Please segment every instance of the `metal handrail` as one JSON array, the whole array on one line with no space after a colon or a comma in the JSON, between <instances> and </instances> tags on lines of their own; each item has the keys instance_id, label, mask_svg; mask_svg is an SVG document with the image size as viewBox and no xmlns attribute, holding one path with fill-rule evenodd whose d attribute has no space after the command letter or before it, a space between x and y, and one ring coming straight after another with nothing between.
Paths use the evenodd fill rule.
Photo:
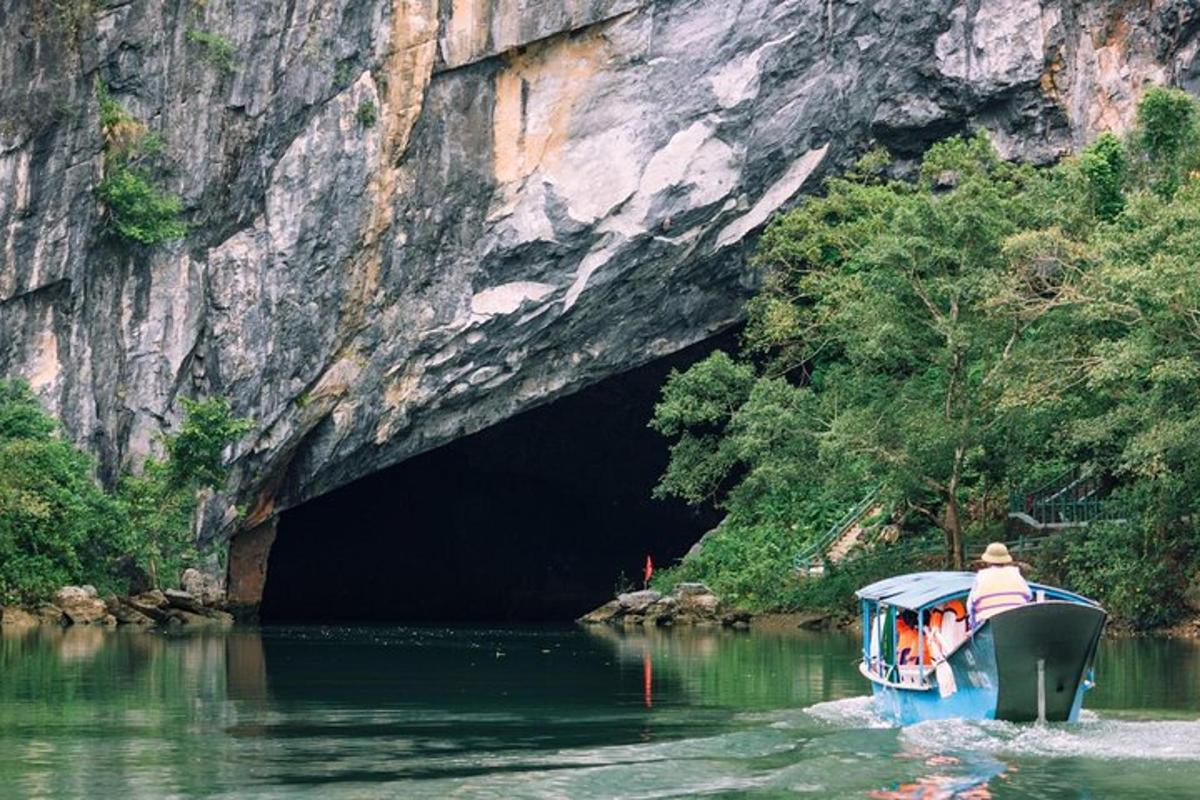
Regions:
<instances>
[{"instance_id":1,"label":"metal handrail","mask_svg":"<svg viewBox=\"0 0 1200 800\"><path fill-rule=\"evenodd\" d=\"M1009 514L1026 516L1040 526L1051 525L1078 525L1102 519L1115 519L1113 506L1098 494L1103 488L1097 476L1085 474L1077 468L1060 475L1059 480L1030 491L1016 491L1009 495Z\"/></svg>"},{"instance_id":2,"label":"metal handrail","mask_svg":"<svg viewBox=\"0 0 1200 800\"><path fill-rule=\"evenodd\" d=\"M877 499L881 488L877 486L871 489L863 499L833 525L818 539L796 555L793 566L798 570L807 569L816 558L822 555L851 527L855 524Z\"/></svg>"}]
</instances>

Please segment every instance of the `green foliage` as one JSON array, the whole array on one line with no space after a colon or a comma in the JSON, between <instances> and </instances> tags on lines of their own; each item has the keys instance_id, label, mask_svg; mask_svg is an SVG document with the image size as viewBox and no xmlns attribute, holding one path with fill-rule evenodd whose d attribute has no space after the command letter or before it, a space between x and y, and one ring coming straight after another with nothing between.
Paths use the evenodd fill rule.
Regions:
<instances>
[{"instance_id":1,"label":"green foliage","mask_svg":"<svg viewBox=\"0 0 1200 800\"><path fill-rule=\"evenodd\" d=\"M662 396L650 426L666 436L679 436L673 447L669 469L656 491L658 496L678 496L693 503L716 498L722 482L734 465L735 455L723 435L734 411L748 398L754 377L751 367L737 364L725 353L718 351L683 374L673 371L664 387Z\"/></svg>"},{"instance_id":2,"label":"green foliage","mask_svg":"<svg viewBox=\"0 0 1200 800\"><path fill-rule=\"evenodd\" d=\"M1165 198L1172 195L1184 179L1200 167L1200 119L1195 100L1181 90L1156 87L1147 91L1138 107L1134 141L1139 152L1144 181L1154 192Z\"/></svg>"},{"instance_id":3,"label":"green foliage","mask_svg":"<svg viewBox=\"0 0 1200 800\"><path fill-rule=\"evenodd\" d=\"M356 112L356 118L358 122L362 127L367 128L373 127L377 121L377 110L374 102L368 98L361 101Z\"/></svg>"},{"instance_id":4,"label":"green foliage","mask_svg":"<svg viewBox=\"0 0 1200 800\"><path fill-rule=\"evenodd\" d=\"M1103 219L1111 221L1123 210L1125 204L1124 189L1127 172L1127 159L1124 144L1112 133L1104 133L1081 153L1079 160L1081 170L1088 180L1095 213Z\"/></svg>"},{"instance_id":5,"label":"green foliage","mask_svg":"<svg viewBox=\"0 0 1200 800\"><path fill-rule=\"evenodd\" d=\"M1077 158L1047 169L1004 163L983 135L946 140L928 150L915 181L886 181L878 152L772 223L761 238L754 262L764 273L763 289L749 304L744 358L719 354L668 380L651 426L675 441L658 493L725 507L727 518L696 555L662 578L707 580L752 606L826 603L849 595L836 580L789 582L789 556L817 533L824 501L844 512L868 485L880 484L886 500L903 514L904 540L932 525L945 536L947 562L962 563L966 534L998 535L997 511L1007 490L1083 465L1117 483L1130 512L1125 525L1096 527L1056 561L1070 582L1095 591L1133 625L1160 624L1178 610L1180 588L1196 571L1200 488L1200 270L1200 142L1195 101L1174 90L1151 90L1143 101L1129 149L1115 136L1103 135ZM848 566L839 581L862 579ZM1164 564L1139 573L1138 564Z\"/></svg>"},{"instance_id":6,"label":"green foliage","mask_svg":"<svg viewBox=\"0 0 1200 800\"><path fill-rule=\"evenodd\" d=\"M112 129L120 125L134 122L133 117L116 101L112 98L106 84L97 76L94 81L94 92L98 102L99 112L99 120L102 131L106 133Z\"/></svg>"},{"instance_id":7,"label":"green foliage","mask_svg":"<svg viewBox=\"0 0 1200 800\"><path fill-rule=\"evenodd\" d=\"M354 78L356 67L354 60L347 60L341 61L336 65L333 76L334 87L343 88L349 85Z\"/></svg>"},{"instance_id":8,"label":"green foliage","mask_svg":"<svg viewBox=\"0 0 1200 800\"><path fill-rule=\"evenodd\" d=\"M131 561L157 579L159 575L174 574L196 556L190 530L198 487L218 488L227 475L221 452L248 428L244 421L232 418L224 400L185 401L186 418L179 432L165 438L168 460L147 459L140 475L123 477L115 493L106 493L93 479L94 462L63 438L56 423L43 411L27 385L13 381L0 381L0 603L15 601L32 602L44 598L62 585L89 581L105 591L122 591L126 565Z\"/></svg>"},{"instance_id":9,"label":"green foliage","mask_svg":"<svg viewBox=\"0 0 1200 800\"><path fill-rule=\"evenodd\" d=\"M228 401L220 396L201 400L182 399L185 418L180 430L166 439L166 449L169 455L170 477L174 483L213 489L219 488L228 477L228 468L224 459L224 450L252 428L249 420L233 417Z\"/></svg>"},{"instance_id":10,"label":"green foliage","mask_svg":"<svg viewBox=\"0 0 1200 800\"><path fill-rule=\"evenodd\" d=\"M159 586L165 576L177 575L187 563L194 562L198 554L191 533L191 522L195 507L194 487L174 482L170 465L150 457L144 464L140 474L123 476L117 487L117 494L128 514L131 528L137 533L129 544L129 554L140 569L144 570L153 586Z\"/></svg>"},{"instance_id":11,"label":"green foliage","mask_svg":"<svg viewBox=\"0 0 1200 800\"><path fill-rule=\"evenodd\" d=\"M1181 613L1179 599L1188 587L1188 572L1177 569L1177 564L1196 564L1196 540L1190 531L1156 531L1142 519L1132 524L1125 522L1101 522L1060 539L1045 557L1052 572L1074 589L1099 601L1121 622L1134 628L1141 629L1170 624L1177 621Z\"/></svg>"},{"instance_id":12,"label":"green foliage","mask_svg":"<svg viewBox=\"0 0 1200 800\"><path fill-rule=\"evenodd\" d=\"M81 34L90 22L97 9L106 6L105 0L53 0L53 7L57 24L65 37L69 48L77 50Z\"/></svg>"},{"instance_id":13,"label":"green foliage","mask_svg":"<svg viewBox=\"0 0 1200 800\"><path fill-rule=\"evenodd\" d=\"M26 383L13 380L0 380L0 442L19 440L33 440L49 438L57 432L57 426L52 418L45 414Z\"/></svg>"},{"instance_id":14,"label":"green foliage","mask_svg":"<svg viewBox=\"0 0 1200 800\"><path fill-rule=\"evenodd\" d=\"M126 240L149 245L180 238L186 234L187 226L179 219L180 209L179 199L156 188L142 170L119 164L108 173L96 188L96 196L106 206L110 228Z\"/></svg>"},{"instance_id":15,"label":"green foliage","mask_svg":"<svg viewBox=\"0 0 1200 800\"><path fill-rule=\"evenodd\" d=\"M187 41L197 47L203 60L216 68L223 73L230 74L234 71L235 65L233 55L234 51L231 42L219 33L193 28L189 28L186 34Z\"/></svg>"},{"instance_id":16,"label":"green foliage","mask_svg":"<svg viewBox=\"0 0 1200 800\"><path fill-rule=\"evenodd\" d=\"M233 417L227 400L218 397L198 401L181 399L186 415L179 431L163 438L168 460L147 459L140 474L125 476L118 487L118 493L128 510L132 526L137 535L132 553L137 563L147 571L156 586L163 575L177 575L182 568L197 557L191 532L191 521L195 508L196 493L200 488L219 489L227 477L228 469L224 461L224 451L251 427L247 420Z\"/></svg>"},{"instance_id":17,"label":"green foliage","mask_svg":"<svg viewBox=\"0 0 1200 800\"><path fill-rule=\"evenodd\" d=\"M180 218L181 206L179 199L156 186L151 176L154 161L163 151L163 139L157 134L147 132L145 126L112 98L105 84L97 77L94 86L99 108L99 120L105 143L105 175L95 189L96 197L105 207L107 228L126 241L149 246L186 236L187 227Z\"/></svg>"},{"instance_id":18,"label":"green foliage","mask_svg":"<svg viewBox=\"0 0 1200 800\"><path fill-rule=\"evenodd\" d=\"M30 601L45 597L64 584L80 582L86 577L103 585L114 555L111 544L122 540L125 528L123 509L91 480L92 461L62 438L53 420L45 414L26 385L13 381L0 381L0 602Z\"/></svg>"}]
</instances>

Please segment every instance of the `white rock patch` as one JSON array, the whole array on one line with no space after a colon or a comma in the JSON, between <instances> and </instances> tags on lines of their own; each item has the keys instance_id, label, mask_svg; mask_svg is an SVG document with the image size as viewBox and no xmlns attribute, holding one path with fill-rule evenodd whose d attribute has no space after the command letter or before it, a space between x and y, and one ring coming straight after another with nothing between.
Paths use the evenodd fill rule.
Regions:
<instances>
[{"instance_id":1,"label":"white rock patch","mask_svg":"<svg viewBox=\"0 0 1200 800\"><path fill-rule=\"evenodd\" d=\"M731 108L743 102L757 97L759 90L760 66L763 55L771 48L795 38L795 33L770 41L747 55L730 62L708 79L721 108Z\"/></svg>"},{"instance_id":2,"label":"white rock patch","mask_svg":"<svg viewBox=\"0 0 1200 800\"><path fill-rule=\"evenodd\" d=\"M749 211L726 226L718 235L717 247L721 248L740 241L744 236L765 222L771 214L799 191L812 173L824 158L829 146L828 143L818 149L810 150L793 163L782 177L769 187Z\"/></svg>"},{"instance_id":3,"label":"white rock patch","mask_svg":"<svg viewBox=\"0 0 1200 800\"><path fill-rule=\"evenodd\" d=\"M526 300L537 301L554 291L555 287L546 283L519 281L488 288L475 294L471 299L471 309L474 314L487 316L501 314L510 314L518 310Z\"/></svg>"}]
</instances>

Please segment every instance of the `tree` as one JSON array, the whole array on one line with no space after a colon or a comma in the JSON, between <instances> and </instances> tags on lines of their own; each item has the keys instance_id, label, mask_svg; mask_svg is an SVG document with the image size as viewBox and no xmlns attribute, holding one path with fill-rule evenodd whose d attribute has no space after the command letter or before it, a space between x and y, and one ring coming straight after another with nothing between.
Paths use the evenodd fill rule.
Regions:
<instances>
[{"instance_id":1,"label":"tree","mask_svg":"<svg viewBox=\"0 0 1200 800\"><path fill-rule=\"evenodd\" d=\"M1200 167L1200 115L1195 100L1182 90L1156 87L1148 90L1139 104L1132 139L1141 184L1149 188L1163 198L1170 198L1179 186Z\"/></svg>"},{"instance_id":2,"label":"tree","mask_svg":"<svg viewBox=\"0 0 1200 800\"><path fill-rule=\"evenodd\" d=\"M196 558L192 524L197 492L202 488L219 489L227 479L228 469L224 457L225 450L251 427L248 420L233 417L227 399L216 397L200 400L182 399L185 417L179 431L164 437L163 444L168 456L166 461L147 457L140 474L124 476L119 484L118 493L127 511L134 534L134 555L149 575L152 586L158 586L163 573L174 574L187 562Z\"/></svg>"},{"instance_id":3,"label":"tree","mask_svg":"<svg viewBox=\"0 0 1200 800\"><path fill-rule=\"evenodd\" d=\"M1200 354L1200 119L1195 101L1178 90L1147 91L1129 137L1101 136L1078 156L1048 168L1004 164L983 135L946 140L927 151L915 180L888 180L884 155L873 151L845 176L827 180L824 193L775 218L760 240L755 261L763 273L763 289L750 301L742 356L716 356L669 380L652 424L675 441L659 492L722 505L728 514L712 541L681 568L688 578L707 580L713 575L749 595L764 573L758 562L784 552L804 533L786 535L788 517L812 534L811 497L845 500L866 486L880 485L910 531L921 518L942 531L950 564L963 565L966 528L989 525L993 494L1081 469L1101 478L1120 523L1097 524L1066 541L1063 552L1046 560L1073 584L1105 592L1100 596L1135 624L1159 624L1175 615L1200 558ZM1108 553L1101 578L1087 574Z\"/></svg>"},{"instance_id":4,"label":"tree","mask_svg":"<svg viewBox=\"0 0 1200 800\"><path fill-rule=\"evenodd\" d=\"M882 182L860 173L829 182L826 194L777 219L765 235L757 261L769 271L765 290L750 307L750 332L757 349L773 354L768 371L783 374L801 373L821 399L825 420L816 434L828 461L858 466L943 531L949 560L957 567L964 565L963 504L969 483L982 481L990 434L1015 412L1005 401L1015 355L1043 318L1070 296L1072 245L1040 203L1059 176L1002 163L984 136L940 142L926 154L917 183Z\"/></svg>"},{"instance_id":5,"label":"tree","mask_svg":"<svg viewBox=\"0 0 1200 800\"><path fill-rule=\"evenodd\" d=\"M31 602L45 597L60 586L88 579L102 584L127 530L123 509L92 480L93 462L62 437L55 422L43 411L27 385L18 381L0 381L0 603L16 601Z\"/></svg>"},{"instance_id":6,"label":"tree","mask_svg":"<svg viewBox=\"0 0 1200 800\"><path fill-rule=\"evenodd\" d=\"M247 421L234 418L225 399L184 400L185 418L178 433L164 437L167 459L147 458L139 475L125 475L114 494L106 492L93 478L94 461L64 438L57 423L45 413L26 383L0 380L0 603L13 601L32 602L43 599L62 585L87 581L106 591L125 591L122 574L130 559L149 573L156 586L164 566L174 569L195 556L191 525L198 489L220 487L228 476L223 452L248 429Z\"/></svg>"}]
</instances>

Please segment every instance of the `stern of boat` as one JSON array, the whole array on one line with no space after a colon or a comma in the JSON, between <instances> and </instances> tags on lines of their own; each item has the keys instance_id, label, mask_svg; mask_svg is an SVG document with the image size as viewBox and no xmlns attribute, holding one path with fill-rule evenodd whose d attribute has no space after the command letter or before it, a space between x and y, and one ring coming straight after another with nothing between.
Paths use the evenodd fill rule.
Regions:
<instances>
[{"instance_id":1,"label":"stern of boat","mask_svg":"<svg viewBox=\"0 0 1200 800\"><path fill-rule=\"evenodd\" d=\"M1011 609L992 617L985 625L991 632L997 679L995 718L1017 722L1043 719L1047 721L1073 721L1077 718L1086 681L1092 668L1098 643L1106 618L1105 612L1097 607L1070 602L1044 601Z\"/></svg>"}]
</instances>

